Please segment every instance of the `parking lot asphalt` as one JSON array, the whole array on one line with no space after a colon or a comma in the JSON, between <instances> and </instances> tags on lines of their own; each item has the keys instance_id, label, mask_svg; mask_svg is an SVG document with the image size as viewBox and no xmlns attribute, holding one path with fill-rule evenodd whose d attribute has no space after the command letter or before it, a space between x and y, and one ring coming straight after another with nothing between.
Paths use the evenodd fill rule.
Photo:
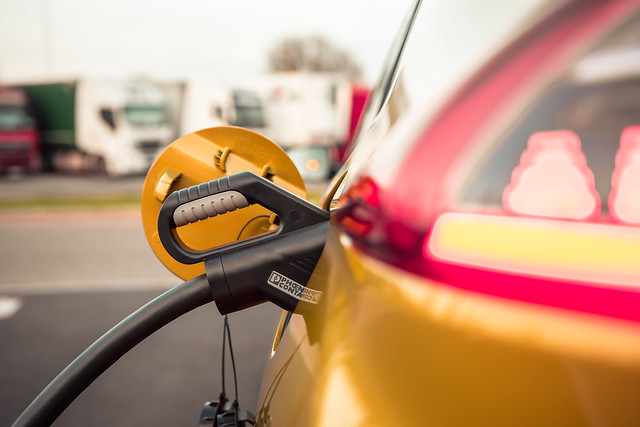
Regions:
<instances>
[{"instance_id":1,"label":"parking lot asphalt","mask_svg":"<svg viewBox=\"0 0 640 427\"><path fill-rule=\"evenodd\" d=\"M139 207L130 202L111 207L84 210L81 202L89 196L111 195L129 200L140 194L144 180L142 176L113 179L98 176L42 175L0 176L0 201L17 201L0 210L0 343L4 350L0 354L0 425L8 425L52 378L84 348L118 321L147 301L181 281L162 266L149 247L143 232ZM175 321L127 355L90 387L59 420L57 425L139 425L147 423L162 426L196 424L202 403L207 400L215 400L221 389L220 363L221 343L220 335L222 318L211 304ZM234 344L239 368L238 376L242 407L253 411L257 404L258 387L280 312L276 306L267 304L233 315ZM37 201L67 197L79 202L57 210ZM21 200L37 202L33 206Z\"/></svg>"},{"instance_id":2,"label":"parking lot asphalt","mask_svg":"<svg viewBox=\"0 0 640 427\"><path fill-rule=\"evenodd\" d=\"M0 199L14 199L40 197L72 196L84 196L101 194L118 195L140 195L145 177L141 175L116 178L98 175L76 175L54 174L35 174L33 175L7 175L0 177Z\"/></svg>"},{"instance_id":3,"label":"parking lot asphalt","mask_svg":"<svg viewBox=\"0 0 640 427\"><path fill-rule=\"evenodd\" d=\"M50 174L16 175L8 175L0 176L0 200L14 200L40 198L48 198L76 196L80 197L101 195L120 196L140 196L146 176L140 175L113 178L101 175L77 175L48 173ZM309 194L321 194L327 185L325 181L305 183Z\"/></svg>"}]
</instances>

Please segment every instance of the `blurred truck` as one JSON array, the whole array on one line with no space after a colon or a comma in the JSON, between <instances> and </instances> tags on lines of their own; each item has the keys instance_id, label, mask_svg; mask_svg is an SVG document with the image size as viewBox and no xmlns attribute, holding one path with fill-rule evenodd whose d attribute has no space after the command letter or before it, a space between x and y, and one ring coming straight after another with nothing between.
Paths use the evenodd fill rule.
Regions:
<instances>
[{"instance_id":1,"label":"blurred truck","mask_svg":"<svg viewBox=\"0 0 640 427\"><path fill-rule=\"evenodd\" d=\"M39 170L40 160L40 144L37 126L29 107L27 96L22 89L14 87L0 87L0 173L10 168L19 168L25 171L33 172Z\"/></svg>"},{"instance_id":2,"label":"blurred truck","mask_svg":"<svg viewBox=\"0 0 640 427\"><path fill-rule=\"evenodd\" d=\"M314 145L335 146L347 138L349 127L350 99L350 81L343 75L332 73L285 72L266 75L257 82L257 87L265 102L265 117L267 125L266 134L284 148Z\"/></svg>"},{"instance_id":3,"label":"blurred truck","mask_svg":"<svg viewBox=\"0 0 640 427\"><path fill-rule=\"evenodd\" d=\"M161 83L160 85L165 92L168 100L168 117L173 131L173 139L198 130L215 126L230 125L238 126L259 132L263 131L265 121L264 116L262 102L256 94L250 90L232 89L209 81L195 80Z\"/></svg>"},{"instance_id":4,"label":"blurred truck","mask_svg":"<svg viewBox=\"0 0 640 427\"><path fill-rule=\"evenodd\" d=\"M159 83L168 100L167 107L168 120L172 129L172 140L181 136L205 128L230 124L234 118L233 100L229 90L213 83L203 80L192 80L188 81Z\"/></svg>"},{"instance_id":5,"label":"blurred truck","mask_svg":"<svg viewBox=\"0 0 640 427\"><path fill-rule=\"evenodd\" d=\"M305 178L311 180L326 179L343 159L344 153L352 137L369 90L355 84L346 76L339 73L284 72L267 75L257 81L255 86L263 98L266 124L264 134L284 148L292 158Z\"/></svg>"},{"instance_id":6,"label":"blurred truck","mask_svg":"<svg viewBox=\"0 0 640 427\"><path fill-rule=\"evenodd\" d=\"M49 170L81 171L85 172L100 171L112 176L145 173L153 161L171 139L171 130L167 120L165 95L155 84L145 81L115 82L80 80L78 81L21 85L29 98L41 131L42 155L44 167Z\"/></svg>"},{"instance_id":7,"label":"blurred truck","mask_svg":"<svg viewBox=\"0 0 640 427\"><path fill-rule=\"evenodd\" d=\"M258 94L253 90L242 88L236 88L231 91L232 94L234 115L230 121L230 124L248 129L258 133L264 134L266 123L264 103Z\"/></svg>"}]
</instances>

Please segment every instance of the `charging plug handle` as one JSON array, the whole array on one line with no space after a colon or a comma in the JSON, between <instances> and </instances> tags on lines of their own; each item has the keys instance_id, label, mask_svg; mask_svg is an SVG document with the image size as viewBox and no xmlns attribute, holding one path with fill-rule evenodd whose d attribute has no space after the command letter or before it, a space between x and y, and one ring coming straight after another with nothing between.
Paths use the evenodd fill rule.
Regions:
<instances>
[{"instance_id":1,"label":"charging plug handle","mask_svg":"<svg viewBox=\"0 0 640 427\"><path fill-rule=\"evenodd\" d=\"M229 251L266 241L280 235L304 228L317 223L328 221L329 216L328 212L278 186L270 181L251 172L246 171L194 186L176 191L167 197L160 210L158 218L158 232L160 240L167 252L175 259L184 264L194 264ZM197 251L188 247L177 235L176 229L194 222L230 212L254 204L258 204L277 214L280 221L279 228L273 232L203 251Z\"/></svg>"}]
</instances>

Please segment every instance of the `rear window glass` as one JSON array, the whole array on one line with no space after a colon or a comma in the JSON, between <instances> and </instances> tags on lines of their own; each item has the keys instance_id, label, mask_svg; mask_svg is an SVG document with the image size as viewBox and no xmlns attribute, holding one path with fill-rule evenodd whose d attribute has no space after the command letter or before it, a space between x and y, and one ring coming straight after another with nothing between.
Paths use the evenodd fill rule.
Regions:
<instances>
[{"instance_id":1,"label":"rear window glass","mask_svg":"<svg viewBox=\"0 0 640 427\"><path fill-rule=\"evenodd\" d=\"M467 185L459 196L461 204L476 204L486 206L501 206L504 189L509 185L513 172L518 166L532 134L543 131L569 130L579 137L582 152L595 181L595 188L602 203L602 213L608 213L607 201L612 190L612 179L623 130L629 126L640 125L640 17L636 16L581 58L545 92L489 151L469 178Z\"/></svg>"}]
</instances>

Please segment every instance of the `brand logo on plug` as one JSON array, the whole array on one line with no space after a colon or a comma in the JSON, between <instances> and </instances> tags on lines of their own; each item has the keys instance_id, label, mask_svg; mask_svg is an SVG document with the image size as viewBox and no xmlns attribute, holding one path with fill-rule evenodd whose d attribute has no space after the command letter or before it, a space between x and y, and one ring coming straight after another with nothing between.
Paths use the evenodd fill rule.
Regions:
<instances>
[{"instance_id":1,"label":"brand logo on plug","mask_svg":"<svg viewBox=\"0 0 640 427\"><path fill-rule=\"evenodd\" d=\"M274 287L299 300L310 303L315 304L319 302L322 295L321 291L310 289L276 271L273 270L267 282L270 286Z\"/></svg>"}]
</instances>

